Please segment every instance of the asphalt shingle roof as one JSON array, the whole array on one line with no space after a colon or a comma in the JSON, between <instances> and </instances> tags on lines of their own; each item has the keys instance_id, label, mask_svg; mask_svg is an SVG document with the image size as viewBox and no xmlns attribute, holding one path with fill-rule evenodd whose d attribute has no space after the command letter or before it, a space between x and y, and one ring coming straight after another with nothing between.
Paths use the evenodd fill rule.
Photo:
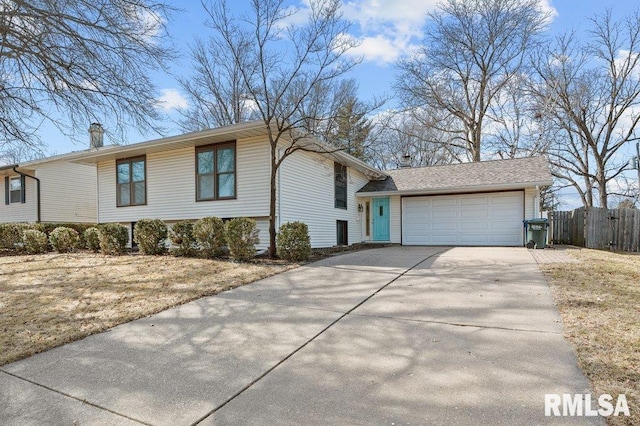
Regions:
<instances>
[{"instance_id":1,"label":"asphalt shingle roof","mask_svg":"<svg viewBox=\"0 0 640 426\"><path fill-rule=\"evenodd\" d=\"M416 168L405 168L385 171L389 176L385 180L371 181L357 192L388 192L392 191L405 192L413 191L460 190L467 188L486 186L493 186L539 184L543 182L551 183L552 177L546 157L542 156L503 160L494 160L488 161Z\"/></svg>"}]
</instances>

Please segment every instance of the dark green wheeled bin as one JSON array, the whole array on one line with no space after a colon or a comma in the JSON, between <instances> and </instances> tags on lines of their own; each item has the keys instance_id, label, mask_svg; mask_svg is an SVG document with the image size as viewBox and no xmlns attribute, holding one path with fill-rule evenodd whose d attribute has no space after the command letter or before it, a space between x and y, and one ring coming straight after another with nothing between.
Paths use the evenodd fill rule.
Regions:
<instances>
[{"instance_id":1,"label":"dark green wheeled bin","mask_svg":"<svg viewBox=\"0 0 640 426\"><path fill-rule=\"evenodd\" d=\"M527 246L529 246L530 241L534 243L536 249L544 249L546 246L547 237L548 221L546 218L536 218L536 219L523 220L526 231L527 241Z\"/></svg>"}]
</instances>

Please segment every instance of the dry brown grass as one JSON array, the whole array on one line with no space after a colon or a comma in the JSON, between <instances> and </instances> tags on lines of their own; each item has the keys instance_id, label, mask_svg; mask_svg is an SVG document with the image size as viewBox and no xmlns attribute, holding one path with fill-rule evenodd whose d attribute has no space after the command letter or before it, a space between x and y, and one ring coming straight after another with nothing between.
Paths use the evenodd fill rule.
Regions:
<instances>
[{"instance_id":1,"label":"dry brown grass","mask_svg":"<svg viewBox=\"0 0 640 426\"><path fill-rule=\"evenodd\" d=\"M632 417L610 417L607 422L612 425L640 425L640 254L624 254L584 249L566 251L573 257L579 259L581 263L540 265L548 279L565 324L565 335L575 347L581 367L592 383L596 394L626 395Z\"/></svg>"},{"instance_id":2,"label":"dry brown grass","mask_svg":"<svg viewBox=\"0 0 640 426\"><path fill-rule=\"evenodd\" d=\"M283 271L294 266L267 262L244 264L221 261L164 256L158 257L137 255L116 257L85 253L0 257L0 365L82 338L134 319L140 318L201 297L215 294Z\"/></svg>"}]
</instances>

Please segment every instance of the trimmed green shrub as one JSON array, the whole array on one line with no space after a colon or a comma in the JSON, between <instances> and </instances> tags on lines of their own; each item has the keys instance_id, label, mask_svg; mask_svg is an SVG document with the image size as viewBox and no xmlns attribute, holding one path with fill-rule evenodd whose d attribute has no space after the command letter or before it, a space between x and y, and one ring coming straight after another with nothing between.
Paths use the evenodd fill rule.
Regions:
<instances>
[{"instance_id":1,"label":"trimmed green shrub","mask_svg":"<svg viewBox=\"0 0 640 426\"><path fill-rule=\"evenodd\" d=\"M33 225L25 223L2 223L0 226L0 249L14 251L18 251L22 249L23 241L23 230L33 229Z\"/></svg>"},{"instance_id":2,"label":"trimmed green shrub","mask_svg":"<svg viewBox=\"0 0 640 426\"><path fill-rule=\"evenodd\" d=\"M193 256L197 253L196 246L196 240L193 232L194 226L193 222L187 221L179 221L173 225L170 232L171 248L171 254L175 256Z\"/></svg>"},{"instance_id":3,"label":"trimmed green shrub","mask_svg":"<svg viewBox=\"0 0 640 426\"><path fill-rule=\"evenodd\" d=\"M126 226L116 223L108 223L98 226L100 247L103 254L119 255L125 253L127 244L129 241L129 234L128 229Z\"/></svg>"},{"instance_id":4,"label":"trimmed green shrub","mask_svg":"<svg viewBox=\"0 0 640 426\"><path fill-rule=\"evenodd\" d=\"M205 217L195 222L193 226L193 235L201 251L202 256L208 258L213 258L221 256L223 252L223 248L226 242L225 235L225 229L224 222L219 217Z\"/></svg>"},{"instance_id":5,"label":"trimmed green shrub","mask_svg":"<svg viewBox=\"0 0 640 426\"><path fill-rule=\"evenodd\" d=\"M53 230L59 227L63 227L70 228L76 231L79 237L78 244L76 248L81 249L85 247L86 242L84 239L84 231L89 228L96 227L96 224L86 223L40 223L33 225L35 229L41 230L47 234L49 238Z\"/></svg>"},{"instance_id":6,"label":"trimmed green shrub","mask_svg":"<svg viewBox=\"0 0 640 426\"><path fill-rule=\"evenodd\" d=\"M97 227L90 227L84 231L82 235L85 242L85 247L90 250L96 253L100 250L100 246L99 231Z\"/></svg>"},{"instance_id":7,"label":"trimmed green shrub","mask_svg":"<svg viewBox=\"0 0 640 426\"><path fill-rule=\"evenodd\" d=\"M168 234L168 230L166 225L162 220L156 219L141 219L135 224L134 231L134 242L137 243L142 254L153 255L163 254L166 250L166 241Z\"/></svg>"},{"instance_id":8,"label":"trimmed green shrub","mask_svg":"<svg viewBox=\"0 0 640 426\"><path fill-rule=\"evenodd\" d=\"M255 257L255 245L259 243L257 226L254 219L242 218L235 218L227 222L225 228L227 241L229 249L230 255L233 259L240 261L245 261Z\"/></svg>"},{"instance_id":9,"label":"trimmed green shrub","mask_svg":"<svg viewBox=\"0 0 640 426\"><path fill-rule=\"evenodd\" d=\"M309 260L311 254L311 245L308 231L308 227L305 223L299 222L288 222L281 226L277 235L277 253L279 257L287 260L296 262Z\"/></svg>"},{"instance_id":10,"label":"trimmed green shrub","mask_svg":"<svg viewBox=\"0 0 640 426\"><path fill-rule=\"evenodd\" d=\"M24 245L25 250L30 254L38 254L45 253L47 249L48 241L46 234L44 232L34 229L25 229L22 233L22 241Z\"/></svg>"},{"instance_id":11,"label":"trimmed green shrub","mask_svg":"<svg viewBox=\"0 0 640 426\"><path fill-rule=\"evenodd\" d=\"M77 248L80 240L79 235L77 231L71 228L65 227L57 227L50 233L49 238L49 242L54 250L60 253L66 253L72 251Z\"/></svg>"}]
</instances>

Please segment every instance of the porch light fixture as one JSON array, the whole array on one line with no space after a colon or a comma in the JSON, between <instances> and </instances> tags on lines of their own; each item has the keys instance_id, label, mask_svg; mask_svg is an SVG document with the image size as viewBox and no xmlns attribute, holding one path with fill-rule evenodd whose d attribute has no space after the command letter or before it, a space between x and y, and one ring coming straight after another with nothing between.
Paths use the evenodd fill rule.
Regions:
<instances>
[{"instance_id":1,"label":"porch light fixture","mask_svg":"<svg viewBox=\"0 0 640 426\"><path fill-rule=\"evenodd\" d=\"M359 213L363 212L363 208L362 204L358 204L358 212L361 212Z\"/></svg>"}]
</instances>

